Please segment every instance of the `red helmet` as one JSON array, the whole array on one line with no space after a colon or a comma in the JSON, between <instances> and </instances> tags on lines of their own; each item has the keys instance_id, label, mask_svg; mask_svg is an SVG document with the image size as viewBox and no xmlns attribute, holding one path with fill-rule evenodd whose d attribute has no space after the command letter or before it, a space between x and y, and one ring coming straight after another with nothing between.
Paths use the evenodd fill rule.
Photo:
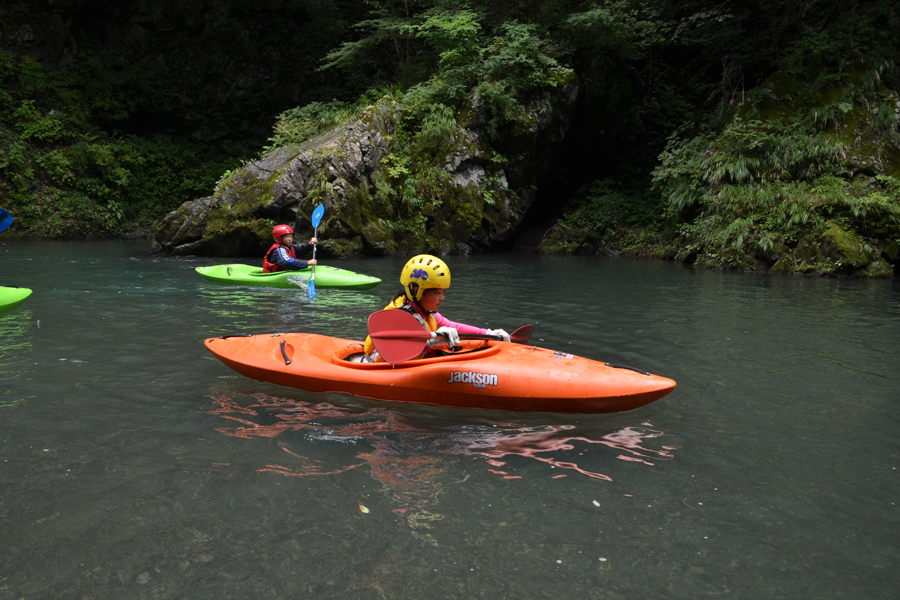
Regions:
<instances>
[{"instance_id":1,"label":"red helmet","mask_svg":"<svg viewBox=\"0 0 900 600\"><path fill-rule=\"evenodd\" d=\"M281 224L283 225L278 225L272 230L272 234L276 242L281 243L281 236L288 234L292 234L294 233L291 227L287 225Z\"/></svg>"}]
</instances>

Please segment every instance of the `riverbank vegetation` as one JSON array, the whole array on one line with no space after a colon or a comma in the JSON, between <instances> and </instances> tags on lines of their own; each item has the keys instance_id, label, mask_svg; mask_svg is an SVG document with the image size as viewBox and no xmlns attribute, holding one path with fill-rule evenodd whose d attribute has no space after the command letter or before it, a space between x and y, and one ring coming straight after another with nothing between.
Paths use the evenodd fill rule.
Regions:
<instances>
[{"instance_id":1,"label":"riverbank vegetation","mask_svg":"<svg viewBox=\"0 0 900 600\"><path fill-rule=\"evenodd\" d=\"M673 258L703 266L832 275L891 276L900 251L900 75L898 68L898 15L883 4L867 6L869 12L853 12L819 30L809 28L775 58L771 75L750 90L733 89L728 104L685 121L672 133L651 174L652 183L631 194L626 202L610 181L595 183L547 235L539 247L550 252L615 252ZM655 219L633 208L658 206L662 211Z\"/></svg>"},{"instance_id":2,"label":"riverbank vegetation","mask_svg":"<svg viewBox=\"0 0 900 600\"><path fill-rule=\"evenodd\" d=\"M378 99L390 97L402 115L376 186L378 201L398 207L398 219L382 221L379 226L413 230L440 204L452 176L443 163L460 148L459 131L476 128L488 134L473 152L498 168L481 179L480 202L490 205L510 191L500 174L511 138L541 117L534 100L570 84L579 90L564 140L547 162L521 229L538 231L536 247L541 252L625 254L664 257L711 267L889 277L900 253L900 49L900 14L891 1L839 2L835 0L644 2L621 0L599 3L565 0L544 3L440 0L334 2L297 0L262 11L249 11L238 0L219 0L207 12L183 16L194 28L175 33L191 36L206 28L191 49L219 79L171 74L170 81L149 66L170 50L140 48L142 69L126 68L112 41L84 36L84 51L73 52L64 65L35 60L6 26L0 50L0 203L17 214L16 236L83 237L137 233L185 201L212 194L244 161L314 137L351 118ZM287 97L274 91L299 79L307 84ZM22 23L43 14L21 6L14 15ZM144 3L134 2L122 21L134 23ZM231 92L240 95L239 110L228 108ZM291 72L283 67L288 54L298 62ZM163 26L164 13L156 34L174 39ZM264 39L265 26L271 26L276 43ZM210 107L221 110L219 122L211 118Z\"/></svg>"},{"instance_id":3,"label":"riverbank vegetation","mask_svg":"<svg viewBox=\"0 0 900 600\"><path fill-rule=\"evenodd\" d=\"M18 237L79 238L127 235L146 231L148 224L186 200L208 193L221 171L240 164L233 158L241 152L240 145L191 141L168 135L138 135L103 129L98 123L117 121L129 112L129 98L114 94L114 81L94 59L81 56L66 73L44 67L29 57L18 57L0 50L0 196L3 206L15 215Z\"/></svg>"}]
</instances>

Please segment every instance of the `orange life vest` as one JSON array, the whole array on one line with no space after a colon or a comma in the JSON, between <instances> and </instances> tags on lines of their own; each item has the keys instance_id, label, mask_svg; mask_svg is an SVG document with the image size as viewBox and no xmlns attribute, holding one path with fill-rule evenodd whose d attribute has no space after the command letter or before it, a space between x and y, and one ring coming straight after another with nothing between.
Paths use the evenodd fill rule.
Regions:
<instances>
[{"instance_id":1,"label":"orange life vest","mask_svg":"<svg viewBox=\"0 0 900 600\"><path fill-rule=\"evenodd\" d=\"M264 257L263 273L269 273L287 270L277 264L269 261L269 258L274 250L283 245L276 243L271 246ZM293 246L284 246L287 250L291 258L296 258Z\"/></svg>"}]
</instances>

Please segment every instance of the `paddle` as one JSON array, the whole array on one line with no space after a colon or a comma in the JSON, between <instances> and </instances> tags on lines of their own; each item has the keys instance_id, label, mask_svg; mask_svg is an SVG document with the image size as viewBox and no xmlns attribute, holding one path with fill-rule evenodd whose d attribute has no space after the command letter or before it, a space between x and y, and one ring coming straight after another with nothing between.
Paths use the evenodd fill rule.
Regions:
<instances>
[{"instance_id":1,"label":"paddle","mask_svg":"<svg viewBox=\"0 0 900 600\"><path fill-rule=\"evenodd\" d=\"M379 354L388 362L395 364L407 361L424 352L427 341L433 338L433 334L424 330L415 317L403 310L382 310L371 314L368 319L368 332ZM517 343L526 343L535 329L533 325L526 325L513 332L510 336L511 341ZM487 339L502 340L500 336L481 334L460 334L460 339ZM446 338L442 333L436 335Z\"/></svg>"},{"instance_id":2,"label":"paddle","mask_svg":"<svg viewBox=\"0 0 900 600\"><path fill-rule=\"evenodd\" d=\"M6 230L13 222L13 218L11 214L4 209L0 207L0 232Z\"/></svg>"},{"instance_id":3,"label":"paddle","mask_svg":"<svg viewBox=\"0 0 900 600\"><path fill-rule=\"evenodd\" d=\"M317 228L324 213L324 205L320 204L314 210L311 217L311 221L314 228L314 237L317 237ZM315 287L315 263L312 268L311 277L308 286L308 292L310 301L314 300L317 294ZM315 259L316 248L316 244L314 243L313 255L312 258Z\"/></svg>"}]
</instances>

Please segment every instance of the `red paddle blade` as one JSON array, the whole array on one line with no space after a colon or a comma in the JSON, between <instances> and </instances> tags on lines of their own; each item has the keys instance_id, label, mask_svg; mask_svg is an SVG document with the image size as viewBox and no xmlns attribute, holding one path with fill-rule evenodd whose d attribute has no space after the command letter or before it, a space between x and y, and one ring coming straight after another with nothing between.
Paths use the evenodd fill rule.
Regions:
<instances>
[{"instance_id":1,"label":"red paddle blade","mask_svg":"<svg viewBox=\"0 0 900 600\"><path fill-rule=\"evenodd\" d=\"M517 329L510 334L510 341L516 343L524 344L529 340L535 329L535 325L526 325Z\"/></svg>"},{"instance_id":2,"label":"red paddle blade","mask_svg":"<svg viewBox=\"0 0 900 600\"><path fill-rule=\"evenodd\" d=\"M410 314L401 310L383 310L370 314L367 325L369 334L377 351L384 360L393 364L404 362L413 358L424 352L426 347L426 341L431 338L431 333L425 331L416 319Z\"/></svg>"}]
</instances>

